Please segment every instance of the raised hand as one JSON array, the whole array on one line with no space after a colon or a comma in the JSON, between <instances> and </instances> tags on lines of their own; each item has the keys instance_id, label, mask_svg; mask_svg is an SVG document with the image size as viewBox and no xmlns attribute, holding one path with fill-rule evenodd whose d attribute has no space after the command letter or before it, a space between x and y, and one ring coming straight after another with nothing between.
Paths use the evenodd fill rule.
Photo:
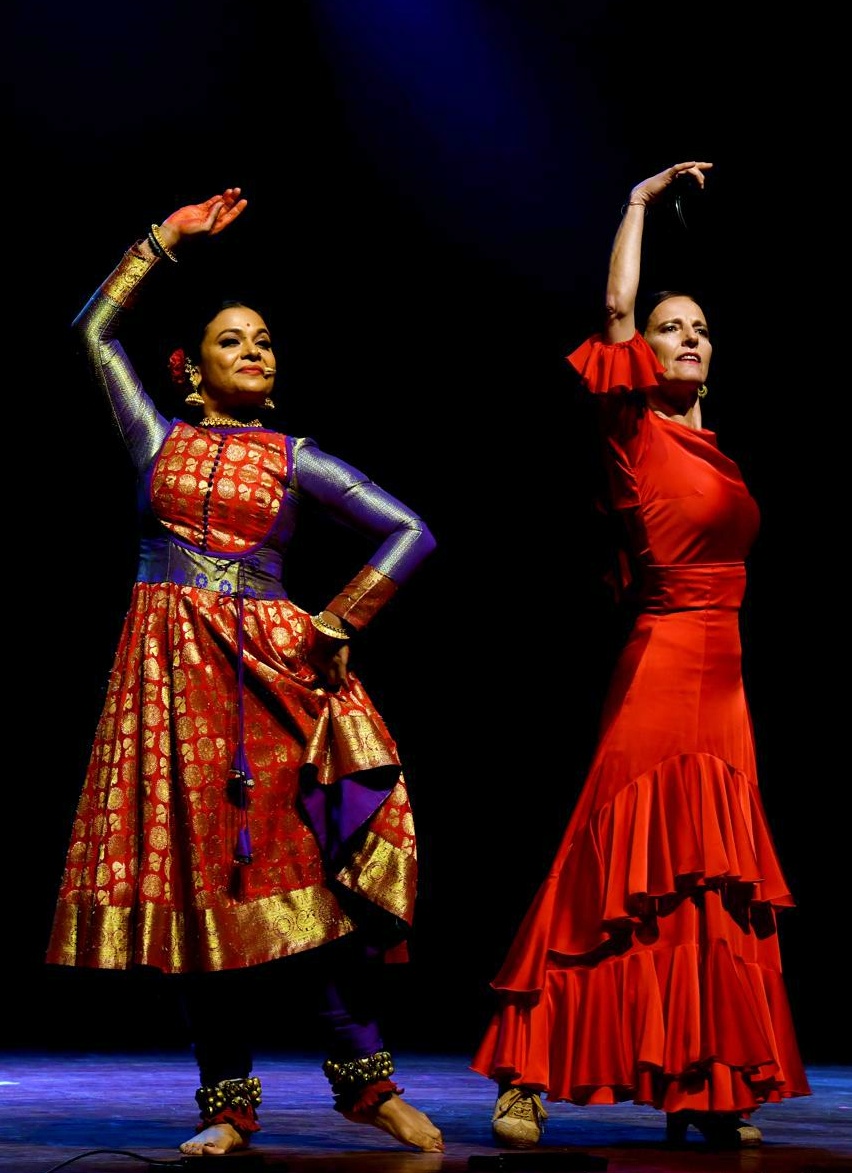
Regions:
<instances>
[{"instance_id":1,"label":"raised hand","mask_svg":"<svg viewBox=\"0 0 852 1173\"><path fill-rule=\"evenodd\" d=\"M162 222L159 230L165 244L170 248L175 246L182 238L201 234L216 235L227 227L243 212L247 205L247 199L241 196L241 187L232 187L200 203L183 206L172 213Z\"/></svg>"},{"instance_id":2,"label":"raised hand","mask_svg":"<svg viewBox=\"0 0 852 1173\"><path fill-rule=\"evenodd\" d=\"M647 206L655 202L665 190L675 182L686 177L692 177L702 190L705 182L705 172L712 168L713 163L701 161L686 161L674 165L642 181L631 189L629 200L629 204L642 204Z\"/></svg>"}]
</instances>

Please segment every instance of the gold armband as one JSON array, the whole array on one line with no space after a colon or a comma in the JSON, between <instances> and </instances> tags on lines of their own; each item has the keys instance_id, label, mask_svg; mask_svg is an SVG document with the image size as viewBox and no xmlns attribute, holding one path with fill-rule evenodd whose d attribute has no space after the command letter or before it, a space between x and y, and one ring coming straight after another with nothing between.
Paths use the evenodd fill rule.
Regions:
<instances>
[{"instance_id":1,"label":"gold armband","mask_svg":"<svg viewBox=\"0 0 852 1173\"><path fill-rule=\"evenodd\" d=\"M156 258L150 258L138 251L138 246L134 246L126 252L118 266L101 285L101 292L120 305L125 306L130 302L139 284L157 262Z\"/></svg>"}]
</instances>

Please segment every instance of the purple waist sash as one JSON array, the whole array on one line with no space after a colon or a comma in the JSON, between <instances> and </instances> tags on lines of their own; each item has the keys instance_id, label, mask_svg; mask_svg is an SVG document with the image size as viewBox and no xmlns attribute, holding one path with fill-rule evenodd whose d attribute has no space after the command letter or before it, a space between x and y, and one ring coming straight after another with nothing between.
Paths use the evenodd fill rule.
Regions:
<instances>
[{"instance_id":1,"label":"purple waist sash","mask_svg":"<svg viewBox=\"0 0 852 1173\"><path fill-rule=\"evenodd\" d=\"M266 548L235 557L211 555L191 547L184 546L169 538L144 538L141 543L136 579L146 583L169 582L230 595L266 599L287 599L287 593L282 584L283 558L279 551Z\"/></svg>"}]
</instances>

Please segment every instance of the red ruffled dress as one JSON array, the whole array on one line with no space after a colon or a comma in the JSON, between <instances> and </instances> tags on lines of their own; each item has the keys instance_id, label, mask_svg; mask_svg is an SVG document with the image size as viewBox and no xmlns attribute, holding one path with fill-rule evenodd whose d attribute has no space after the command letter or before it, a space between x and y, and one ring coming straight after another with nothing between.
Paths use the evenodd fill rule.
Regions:
<instances>
[{"instance_id":1,"label":"red ruffled dress","mask_svg":"<svg viewBox=\"0 0 852 1173\"><path fill-rule=\"evenodd\" d=\"M758 788L752 724L743 685L739 611L747 580L744 562L759 529L759 513L734 462L720 453L714 433L661 418L648 408L642 391L656 386L661 367L639 333L626 343L606 344L596 335L567 357L599 403L612 505L624 522L641 600L641 609L613 673L603 709L598 746L559 849L492 985L500 1001L470 1066L498 1083L530 1086L551 1100L595 1105L631 1101L665 1110L749 1112L762 1103L811 1094L795 1038L781 964L775 912L794 903L778 861Z\"/></svg>"}]
</instances>

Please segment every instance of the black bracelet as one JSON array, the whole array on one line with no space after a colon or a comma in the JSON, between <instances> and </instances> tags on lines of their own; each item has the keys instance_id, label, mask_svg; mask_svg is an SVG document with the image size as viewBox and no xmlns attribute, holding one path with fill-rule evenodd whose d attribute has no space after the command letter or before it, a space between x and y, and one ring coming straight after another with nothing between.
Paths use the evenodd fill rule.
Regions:
<instances>
[{"instance_id":1,"label":"black bracelet","mask_svg":"<svg viewBox=\"0 0 852 1173\"><path fill-rule=\"evenodd\" d=\"M147 232L147 241L152 251L158 258L162 259L166 256L162 248L151 231Z\"/></svg>"},{"instance_id":2,"label":"black bracelet","mask_svg":"<svg viewBox=\"0 0 852 1173\"><path fill-rule=\"evenodd\" d=\"M147 239L152 243L152 247L159 258L166 258L173 263L177 263L178 259L175 255L165 244L161 238L159 232L159 226L156 224L151 224Z\"/></svg>"}]
</instances>

